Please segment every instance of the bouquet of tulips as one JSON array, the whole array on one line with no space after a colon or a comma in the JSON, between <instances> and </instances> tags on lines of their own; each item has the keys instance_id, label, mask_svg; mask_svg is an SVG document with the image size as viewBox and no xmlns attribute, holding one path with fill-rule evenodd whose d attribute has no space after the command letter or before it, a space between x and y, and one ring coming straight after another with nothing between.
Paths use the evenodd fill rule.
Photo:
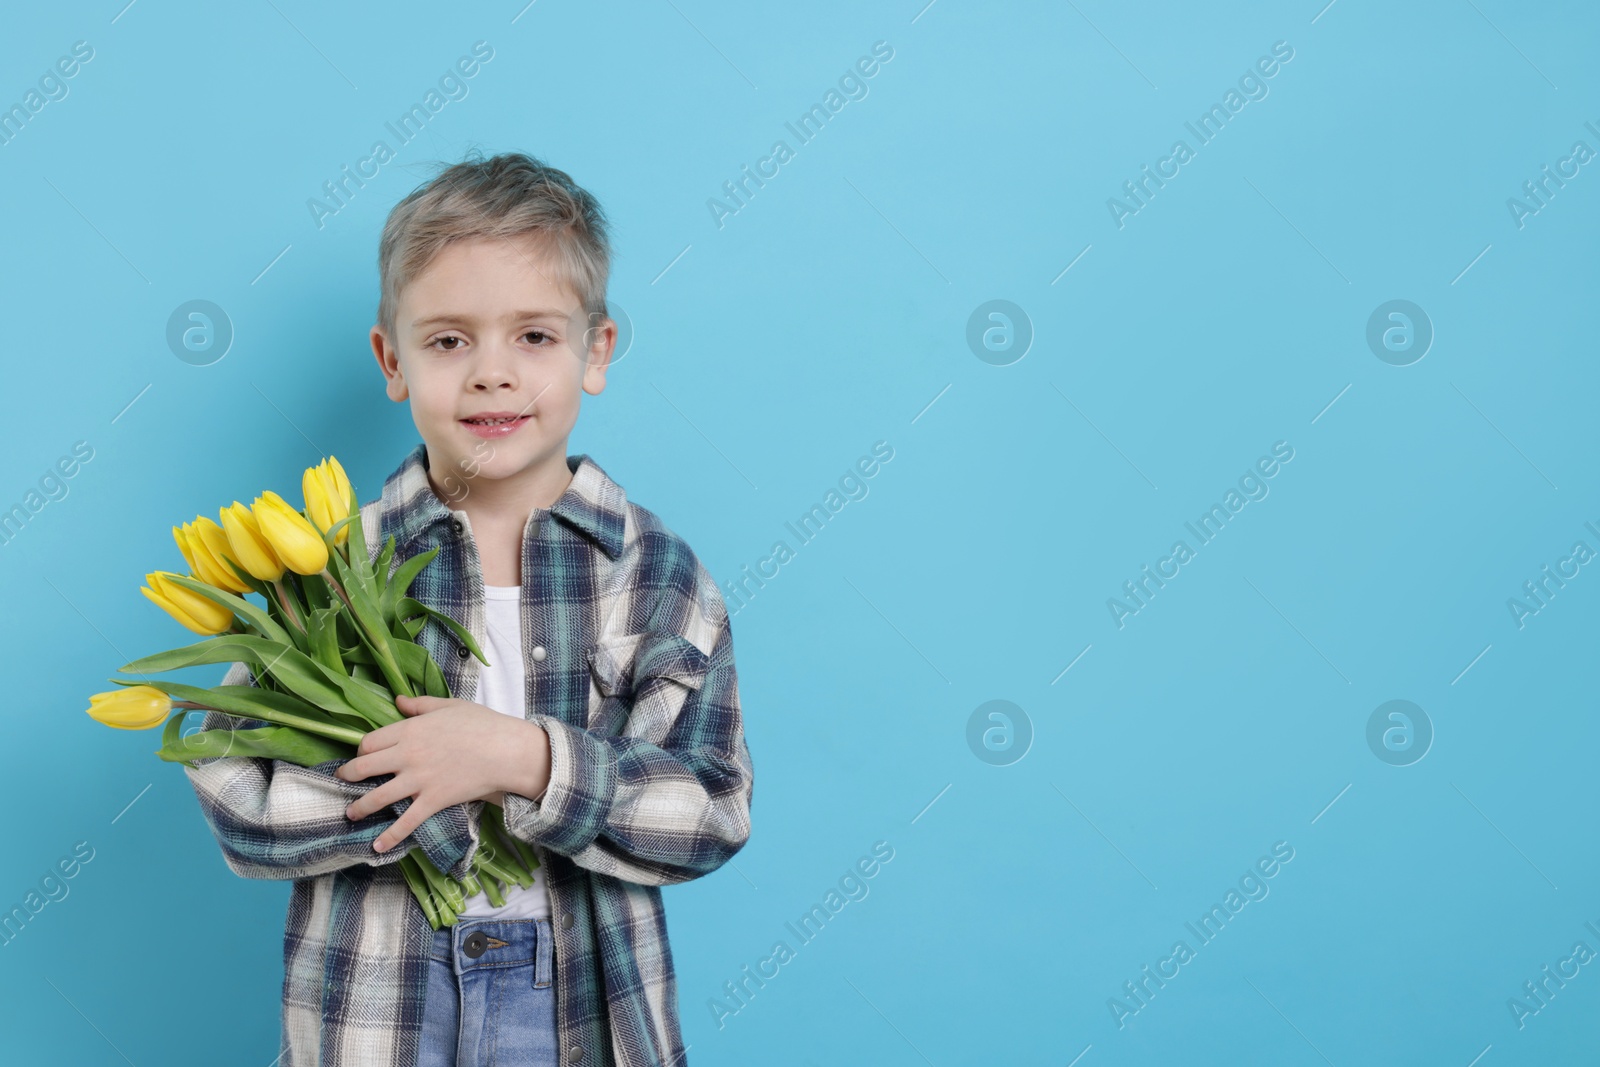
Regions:
<instances>
[{"instance_id":1,"label":"bouquet of tulips","mask_svg":"<svg viewBox=\"0 0 1600 1067\"><path fill-rule=\"evenodd\" d=\"M141 675L199 665L243 661L251 667L257 684L198 687L173 682L109 679L123 688L93 695L87 713L106 726L148 730L166 721L159 758L173 763L214 756L268 757L310 767L331 759L352 759L363 734L404 718L394 704L395 695L451 696L439 667L415 638L430 617L446 627L481 661L487 662L471 634L454 620L408 596L406 591L439 548L412 557L390 570L396 545L392 536L374 561L363 536L358 498L338 461L330 457L303 474L304 513L267 490L248 508L237 501L219 511L220 524L203 516L172 531L190 573L151 572L142 593L205 641L138 659L119 670ZM454 924L467 896L481 891L499 907L510 884L530 887L538 860L530 847L505 829L501 807L484 802L481 844L468 877L461 882L440 872L419 848L396 862L434 929ZM196 708L266 722L266 727L182 733L182 720ZM264 607L244 598L246 594L260 595Z\"/></svg>"}]
</instances>

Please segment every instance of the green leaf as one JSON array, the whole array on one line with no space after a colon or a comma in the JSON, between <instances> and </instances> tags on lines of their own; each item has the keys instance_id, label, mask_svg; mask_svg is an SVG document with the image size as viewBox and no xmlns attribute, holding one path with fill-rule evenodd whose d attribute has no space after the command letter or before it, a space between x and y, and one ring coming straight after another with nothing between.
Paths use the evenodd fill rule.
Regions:
<instances>
[{"instance_id":1,"label":"green leaf","mask_svg":"<svg viewBox=\"0 0 1600 1067\"><path fill-rule=\"evenodd\" d=\"M385 619L394 618L399 602L404 597L421 570L437 556L440 550L439 545L427 551L413 556L401 563L383 589L380 603Z\"/></svg>"},{"instance_id":2,"label":"green leaf","mask_svg":"<svg viewBox=\"0 0 1600 1067\"><path fill-rule=\"evenodd\" d=\"M407 619L397 619L395 625L396 631L395 635L397 639L414 641L426 623L428 617L423 614Z\"/></svg>"},{"instance_id":3,"label":"green leaf","mask_svg":"<svg viewBox=\"0 0 1600 1067\"><path fill-rule=\"evenodd\" d=\"M307 733L356 745L368 730L340 723L316 707L286 694L276 694L251 686L221 686L210 689L156 680L139 683L152 686L175 698L206 706L228 715L296 728Z\"/></svg>"},{"instance_id":4,"label":"green leaf","mask_svg":"<svg viewBox=\"0 0 1600 1067\"><path fill-rule=\"evenodd\" d=\"M290 635L269 617L267 612L240 597L190 577L173 574L169 579L174 583L228 608L254 626L263 637L285 643L290 643Z\"/></svg>"},{"instance_id":5,"label":"green leaf","mask_svg":"<svg viewBox=\"0 0 1600 1067\"><path fill-rule=\"evenodd\" d=\"M394 640L384 622L378 605L368 591L353 584L345 586L349 607L359 625L358 632L364 643L370 650L391 691L397 694L414 695L400 666L394 651Z\"/></svg>"},{"instance_id":6,"label":"green leaf","mask_svg":"<svg viewBox=\"0 0 1600 1067\"><path fill-rule=\"evenodd\" d=\"M380 580L373 559L367 555L363 555L358 558L352 555L347 567L352 576L352 581L362 589L366 591L369 596L375 598L379 592Z\"/></svg>"},{"instance_id":7,"label":"green leaf","mask_svg":"<svg viewBox=\"0 0 1600 1067\"><path fill-rule=\"evenodd\" d=\"M347 550L337 543L337 535L343 529L353 526L359 526L359 517L353 514L332 524L330 528L322 534L325 543L330 557L341 556Z\"/></svg>"},{"instance_id":8,"label":"green leaf","mask_svg":"<svg viewBox=\"0 0 1600 1067\"><path fill-rule=\"evenodd\" d=\"M188 709L176 709L168 719L163 730L163 750L178 740L181 735L181 725L188 713Z\"/></svg>"},{"instance_id":9,"label":"green leaf","mask_svg":"<svg viewBox=\"0 0 1600 1067\"><path fill-rule=\"evenodd\" d=\"M340 652L345 664L353 668L356 664L376 667L376 662L367 647L359 642L359 636L357 636L358 643L353 646L345 646L341 643Z\"/></svg>"},{"instance_id":10,"label":"green leaf","mask_svg":"<svg viewBox=\"0 0 1600 1067\"><path fill-rule=\"evenodd\" d=\"M407 641L396 641L393 648L398 663L415 690L420 690L426 679L426 664L431 660L423 646Z\"/></svg>"},{"instance_id":11,"label":"green leaf","mask_svg":"<svg viewBox=\"0 0 1600 1067\"><path fill-rule=\"evenodd\" d=\"M178 669L183 667L223 662L230 662L243 658L235 652L235 643L240 636L230 634L205 639L192 644L139 658L118 669L124 674L146 674ZM286 642L272 642L273 649L290 647Z\"/></svg>"},{"instance_id":12,"label":"green leaf","mask_svg":"<svg viewBox=\"0 0 1600 1067\"><path fill-rule=\"evenodd\" d=\"M386 700L392 700L393 694L382 683L381 677L377 675L375 672L351 677L355 684L365 687L373 693Z\"/></svg>"},{"instance_id":13,"label":"green leaf","mask_svg":"<svg viewBox=\"0 0 1600 1067\"><path fill-rule=\"evenodd\" d=\"M206 730L173 739L163 736L163 747L154 753L164 761L179 762L212 757L260 757L284 760L307 768L334 759L350 759L356 754L355 746L318 737L288 726L268 726L241 730Z\"/></svg>"},{"instance_id":14,"label":"green leaf","mask_svg":"<svg viewBox=\"0 0 1600 1067\"><path fill-rule=\"evenodd\" d=\"M276 680L286 689L319 708L349 708L377 727L403 718L389 700L378 697L343 674L330 670L298 650L276 642L248 635L222 635L183 648L143 658L119 669L126 674L149 674L197 665L241 660L256 666L258 675L264 673Z\"/></svg>"},{"instance_id":15,"label":"green leaf","mask_svg":"<svg viewBox=\"0 0 1600 1067\"><path fill-rule=\"evenodd\" d=\"M267 584L256 578L250 573L230 559L224 558L222 561L223 565L228 567L242 582L248 585L257 593L265 596L265 589Z\"/></svg>"},{"instance_id":16,"label":"green leaf","mask_svg":"<svg viewBox=\"0 0 1600 1067\"><path fill-rule=\"evenodd\" d=\"M289 598L292 606L297 599L289 585L290 575L287 571L279 582L267 582L251 579L254 588L265 600L269 619L282 635L276 639L293 645L303 651L307 648L306 636L299 626L293 613L285 609L281 596ZM287 589L283 594L280 589Z\"/></svg>"},{"instance_id":17,"label":"green leaf","mask_svg":"<svg viewBox=\"0 0 1600 1067\"><path fill-rule=\"evenodd\" d=\"M429 607L413 598L405 597L400 600L397 608L398 618L403 619L415 618L418 614L425 614L444 625L485 666L490 665L470 632L448 615Z\"/></svg>"},{"instance_id":18,"label":"green leaf","mask_svg":"<svg viewBox=\"0 0 1600 1067\"><path fill-rule=\"evenodd\" d=\"M450 697L447 684L438 665L424 647L415 643L402 641L395 644L395 651L403 669L417 691L431 696Z\"/></svg>"},{"instance_id":19,"label":"green leaf","mask_svg":"<svg viewBox=\"0 0 1600 1067\"><path fill-rule=\"evenodd\" d=\"M391 534L374 564L374 577L381 582L388 576L392 560L396 550L395 537Z\"/></svg>"},{"instance_id":20,"label":"green leaf","mask_svg":"<svg viewBox=\"0 0 1600 1067\"><path fill-rule=\"evenodd\" d=\"M347 595L352 587L362 584L362 579L357 570L358 561L352 549L351 557L348 561L338 553L330 554L328 569L333 576L338 587Z\"/></svg>"},{"instance_id":21,"label":"green leaf","mask_svg":"<svg viewBox=\"0 0 1600 1067\"><path fill-rule=\"evenodd\" d=\"M312 611L337 605L339 602L325 578L320 575L302 576L301 580L307 606Z\"/></svg>"},{"instance_id":22,"label":"green leaf","mask_svg":"<svg viewBox=\"0 0 1600 1067\"><path fill-rule=\"evenodd\" d=\"M450 691L446 680L436 662L429 656L426 660L426 665L423 683L423 689L427 695L444 698L448 698L452 695Z\"/></svg>"},{"instance_id":23,"label":"green leaf","mask_svg":"<svg viewBox=\"0 0 1600 1067\"><path fill-rule=\"evenodd\" d=\"M352 679L360 684L368 685L380 692L388 693L387 689L382 686L382 677L373 663L367 662L351 662L350 668Z\"/></svg>"},{"instance_id":24,"label":"green leaf","mask_svg":"<svg viewBox=\"0 0 1600 1067\"><path fill-rule=\"evenodd\" d=\"M311 654L315 660L334 671L346 673L337 639L337 617L343 607L321 607L312 612L308 621L307 635Z\"/></svg>"},{"instance_id":25,"label":"green leaf","mask_svg":"<svg viewBox=\"0 0 1600 1067\"><path fill-rule=\"evenodd\" d=\"M297 715L306 716L325 715L361 733L369 732L372 726L360 715L348 707L332 708L318 708L292 694L250 685L218 685L210 688L211 698L199 702L217 706L218 699L231 701L237 698L253 699L255 708L265 708L279 713L284 716ZM265 714L252 714L253 718L266 718Z\"/></svg>"},{"instance_id":26,"label":"green leaf","mask_svg":"<svg viewBox=\"0 0 1600 1067\"><path fill-rule=\"evenodd\" d=\"M349 533L347 544L351 560L368 561L371 555L366 542L359 499L352 484L347 505L349 513L348 524Z\"/></svg>"}]
</instances>

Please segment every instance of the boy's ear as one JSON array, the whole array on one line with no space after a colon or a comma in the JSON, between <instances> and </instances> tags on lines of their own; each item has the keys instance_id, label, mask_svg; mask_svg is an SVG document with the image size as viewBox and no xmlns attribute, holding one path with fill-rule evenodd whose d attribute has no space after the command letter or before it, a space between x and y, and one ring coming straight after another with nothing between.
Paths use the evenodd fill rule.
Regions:
<instances>
[{"instance_id":1,"label":"boy's ear","mask_svg":"<svg viewBox=\"0 0 1600 1067\"><path fill-rule=\"evenodd\" d=\"M390 399L398 403L407 399L408 391L399 363L398 353L390 343L382 327L374 324L370 337L375 357L386 380L385 390Z\"/></svg>"},{"instance_id":2,"label":"boy's ear","mask_svg":"<svg viewBox=\"0 0 1600 1067\"><path fill-rule=\"evenodd\" d=\"M610 319L605 319L602 323L586 331L583 338L589 342L585 352L586 364L581 382L583 390L593 396L602 392L606 383L606 375L615 347L619 332L616 323Z\"/></svg>"}]
</instances>

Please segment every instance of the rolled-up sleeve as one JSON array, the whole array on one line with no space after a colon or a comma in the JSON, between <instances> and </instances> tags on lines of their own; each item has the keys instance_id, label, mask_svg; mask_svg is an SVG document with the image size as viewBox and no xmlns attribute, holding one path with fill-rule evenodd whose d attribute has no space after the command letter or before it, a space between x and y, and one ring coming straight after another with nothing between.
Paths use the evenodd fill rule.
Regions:
<instances>
[{"instance_id":1,"label":"rolled-up sleeve","mask_svg":"<svg viewBox=\"0 0 1600 1067\"><path fill-rule=\"evenodd\" d=\"M658 885L679 883L713 872L742 848L751 833L752 765L743 727L731 633L725 611L709 658L680 636L648 633L638 646L629 686L605 699L625 704L609 711L626 716L618 733L606 737L539 712L528 717L548 732L551 756L549 783L538 801L509 791L504 806L506 828L519 837L565 855L582 867L636 883ZM604 706L599 719L611 718Z\"/></svg>"}]
</instances>

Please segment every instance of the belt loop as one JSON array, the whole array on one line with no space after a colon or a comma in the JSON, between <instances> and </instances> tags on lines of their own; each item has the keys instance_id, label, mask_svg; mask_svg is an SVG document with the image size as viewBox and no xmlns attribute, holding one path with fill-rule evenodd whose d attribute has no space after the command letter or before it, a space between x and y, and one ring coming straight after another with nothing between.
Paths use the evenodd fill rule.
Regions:
<instances>
[{"instance_id":1,"label":"belt loop","mask_svg":"<svg viewBox=\"0 0 1600 1067\"><path fill-rule=\"evenodd\" d=\"M459 924L454 924L441 928L437 933L443 936L448 945L450 967L452 972L458 979L462 973L458 940Z\"/></svg>"},{"instance_id":2,"label":"belt loop","mask_svg":"<svg viewBox=\"0 0 1600 1067\"><path fill-rule=\"evenodd\" d=\"M538 919L536 923L536 939L535 988L548 988L553 980L553 926L549 919Z\"/></svg>"}]
</instances>

